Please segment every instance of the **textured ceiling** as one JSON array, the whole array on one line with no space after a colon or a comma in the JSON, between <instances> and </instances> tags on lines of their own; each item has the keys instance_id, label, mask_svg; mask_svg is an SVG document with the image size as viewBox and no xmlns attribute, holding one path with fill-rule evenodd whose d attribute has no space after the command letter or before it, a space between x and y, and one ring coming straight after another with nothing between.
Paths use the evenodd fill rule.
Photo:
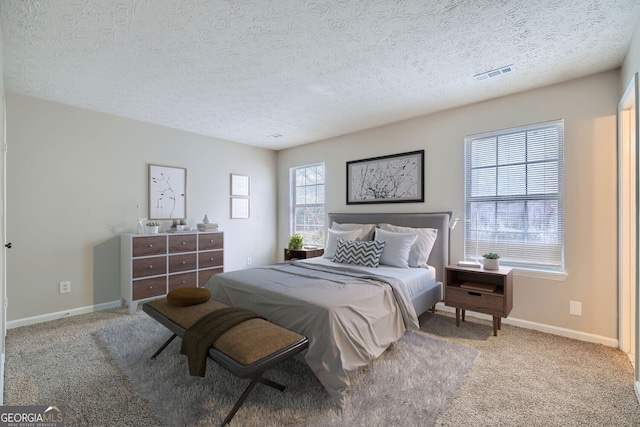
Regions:
<instances>
[{"instance_id":1,"label":"textured ceiling","mask_svg":"<svg viewBox=\"0 0 640 427\"><path fill-rule=\"evenodd\" d=\"M5 85L8 91L247 144L276 149L298 145L458 106L620 67L640 14L640 1L636 0L292 0L273 1L255 0L2 0L0 10L4 50ZM479 82L474 75L513 63L515 71Z\"/></svg>"}]
</instances>

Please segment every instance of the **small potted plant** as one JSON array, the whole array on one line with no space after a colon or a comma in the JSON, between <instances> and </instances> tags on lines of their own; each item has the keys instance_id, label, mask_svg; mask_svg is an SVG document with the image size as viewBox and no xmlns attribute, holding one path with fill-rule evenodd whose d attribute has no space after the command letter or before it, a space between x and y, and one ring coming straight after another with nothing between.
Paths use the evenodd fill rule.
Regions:
<instances>
[{"instance_id":1,"label":"small potted plant","mask_svg":"<svg viewBox=\"0 0 640 427\"><path fill-rule=\"evenodd\" d=\"M146 223L146 232L150 234L157 234L159 230L159 223L154 221L151 221Z\"/></svg>"},{"instance_id":2,"label":"small potted plant","mask_svg":"<svg viewBox=\"0 0 640 427\"><path fill-rule=\"evenodd\" d=\"M291 235L288 244L287 255L290 256L290 251L293 249L302 249L303 247L303 236L298 233Z\"/></svg>"},{"instance_id":3,"label":"small potted plant","mask_svg":"<svg viewBox=\"0 0 640 427\"><path fill-rule=\"evenodd\" d=\"M489 270L498 270L499 268L499 260L500 256L496 253L490 252L482 255L484 259L484 269Z\"/></svg>"}]
</instances>

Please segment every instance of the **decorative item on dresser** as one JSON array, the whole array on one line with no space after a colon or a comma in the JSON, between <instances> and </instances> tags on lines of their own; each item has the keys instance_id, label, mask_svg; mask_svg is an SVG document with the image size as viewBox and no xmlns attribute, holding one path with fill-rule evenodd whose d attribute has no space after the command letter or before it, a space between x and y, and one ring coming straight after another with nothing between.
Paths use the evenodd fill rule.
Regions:
<instances>
[{"instance_id":1,"label":"decorative item on dresser","mask_svg":"<svg viewBox=\"0 0 640 427\"><path fill-rule=\"evenodd\" d=\"M212 276L223 272L223 232L182 232L178 233L166 233L154 235L126 234L121 235L121 295L124 305L128 305L130 314L136 313L138 303L166 295L170 290L182 287L203 287Z\"/></svg>"},{"instance_id":2,"label":"decorative item on dresser","mask_svg":"<svg viewBox=\"0 0 640 427\"><path fill-rule=\"evenodd\" d=\"M480 269L473 267L465 267L450 265L445 268L445 305L456 308L456 325L460 327L460 314L465 321L465 309L493 316L493 332L496 337L497 332L501 327L501 319L508 317L513 305L512 284L512 269L503 267L495 270Z\"/></svg>"}]
</instances>

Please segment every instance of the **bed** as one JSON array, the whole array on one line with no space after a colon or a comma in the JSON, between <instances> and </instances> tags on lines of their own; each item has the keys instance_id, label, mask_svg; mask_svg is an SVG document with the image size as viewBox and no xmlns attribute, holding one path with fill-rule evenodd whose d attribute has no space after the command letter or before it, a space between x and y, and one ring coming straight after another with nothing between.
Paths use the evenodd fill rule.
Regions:
<instances>
[{"instance_id":1,"label":"bed","mask_svg":"<svg viewBox=\"0 0 640 427\"><path fill-rule=\"evenodd\" d=\"M346 392L351 382L359 372L409 329L419 328L418 317L442 299L442 284L445 266L449 259L449 222L452 212L387 214L381 213L329 213L330 227L326 252L328 256L224 273L212 277L206 286L212 293L212 298L232 306L244 307L256 312L271 322L296 332L309 338L309 346L304 355L304 359L321 383L340 407L344 406ZM395 255L394 242L402 240L406 249L407 234L415 234L414 228L436 234L425 266L413 268L398 267L383 263L376 267L332 262L342 256L350 245L373 247L379 242L369 241L373 232L368 236L343 228L367 229L355 224L375 225L379 237L374 240L385 240L381 259ZM329 247L332 240L339 246L334 249Z\"/></svg>"}]
</instances>

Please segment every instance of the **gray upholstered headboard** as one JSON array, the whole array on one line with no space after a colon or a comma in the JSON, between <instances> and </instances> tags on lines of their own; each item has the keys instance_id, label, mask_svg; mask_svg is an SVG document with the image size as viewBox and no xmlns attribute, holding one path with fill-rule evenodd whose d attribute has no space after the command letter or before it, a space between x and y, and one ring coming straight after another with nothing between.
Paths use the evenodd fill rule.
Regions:
<instances>
[{"instance_id":1,"label":"gray upholstered headboard","mask_svg":"<svg viewBox=\"0 0 640 427\"><path fill-rule=\"evenodd\" d=\"M429 258L428 264L436 268L436 277L438 281L444 281L444 268L449 262L449 241L450 237L449 228L449 223L451 218L452 212L437 212L435 213L329 213L329 228L334 222L341 223L376 224L387 223L400 226L420 228L434 228L438 230L438 235L432 251Z\"/></svg>"}]
</instances>

